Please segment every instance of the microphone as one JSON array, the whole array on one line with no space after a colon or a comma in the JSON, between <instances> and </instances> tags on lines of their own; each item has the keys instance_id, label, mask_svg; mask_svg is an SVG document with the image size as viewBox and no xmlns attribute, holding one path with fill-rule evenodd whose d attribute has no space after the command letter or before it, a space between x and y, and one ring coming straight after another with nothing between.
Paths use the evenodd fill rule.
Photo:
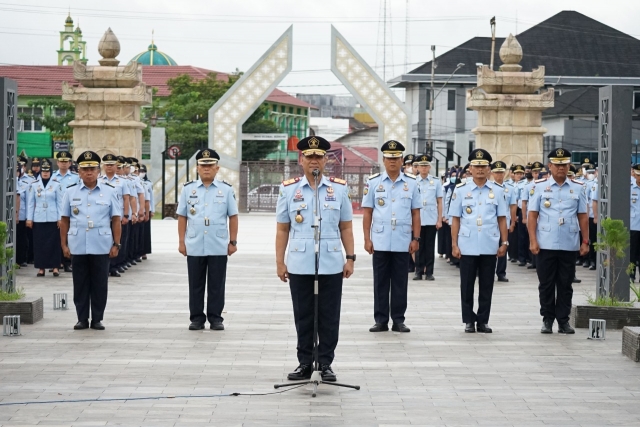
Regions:
<instances>
[{"instance_id":1,"label":"microphone","mask_svg":"<svg viewBox=\"0 0 640 427\"><path fill-rule=\"evenodd\" d=\"M312 173L314 177L318 177L320 173L319 169L314 169L312 172Z\"/></svg>"}]
</instances>

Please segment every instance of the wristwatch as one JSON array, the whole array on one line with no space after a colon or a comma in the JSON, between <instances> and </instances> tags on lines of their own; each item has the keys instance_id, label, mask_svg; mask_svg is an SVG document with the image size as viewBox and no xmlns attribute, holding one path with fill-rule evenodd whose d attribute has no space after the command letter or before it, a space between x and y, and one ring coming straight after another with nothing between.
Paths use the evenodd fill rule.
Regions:
<instances>
[{"instance_id":1,"label":"wristwatch","mask_svg":"<svg viewBox=\"0 0 640 427\"><path fill-rule=\"evenodd\" d=\"M114 241L113 246L117 248L117 249L121 249L121 245L122 246L120 243L115 243Z\"/></svg>"},{"instance_id":2,"label":"wristwatch","mask_svg":"<svg viewBox=\"0 0 640 427\"><path fill-rule=\"evenodd\" d=\"M588 245L589 244L589 240L585 239L583 239L582 242L582 244Z\"/></svg>"},{"instance_id":3,"label":"wristwatch","mask_svg":"<svg viewBox=\"0 0 640 427\"><path fill-rule=\"evenodd\" d=\"M352 255L346 255L346 259L349 260L353 260L355 263L356 259L356 255L354 254Z\"/></svg>"},{"instance_id":4,"label":"wristwatch","mask_svg":"<svg viewBox=\"0 0 640 427\"><path fill-rule=\"evenodd\" d=\"M229 243L234 246L237 246L237 240L231 240Z\"/></svg>"},{"instance_id":5,"label":"wristwatch","mask_svg":"<svg viewBox=\"0 0 640 427\"><path fill-rule=\"evenodd\" d=\"M509 242L508 241L504 241L500 244L503 245L509 246Z\"/></svg>"},{"instance_id":6,"label":"wristwatch","mask_svg":"<svg viewBox=\"0 0 640 427\"><path fill-rule=\"evenodd\" d=\"M421 238L420 240L420 237L413 237L412 240L415 241L420 242Z\"/></svg>"},{"instance_id":7,"label":"wristwatch","mask_svg":"<svg viewBox=\"0 0 640 427\"><path fill-rule=\"evenodd\" d=\"M123 215L125 217L123 218L129 219L130 216L127 214Z\"/></svg>"}]
</instances>

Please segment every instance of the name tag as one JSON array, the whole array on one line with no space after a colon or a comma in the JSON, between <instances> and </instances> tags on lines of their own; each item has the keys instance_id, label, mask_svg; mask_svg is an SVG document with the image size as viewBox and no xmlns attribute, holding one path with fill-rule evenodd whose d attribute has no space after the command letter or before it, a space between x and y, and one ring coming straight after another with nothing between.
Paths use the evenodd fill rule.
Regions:
<instances>
[{"instance_id":1,"label":"name tag","mask_svg":"<svg viewBox=\"0 0 640 427\"><path fill-rule=\"evenodd\" d=\"M81 199L79 198L74 198L73 201L81 201Z\"/></svg>"}]
</instances>

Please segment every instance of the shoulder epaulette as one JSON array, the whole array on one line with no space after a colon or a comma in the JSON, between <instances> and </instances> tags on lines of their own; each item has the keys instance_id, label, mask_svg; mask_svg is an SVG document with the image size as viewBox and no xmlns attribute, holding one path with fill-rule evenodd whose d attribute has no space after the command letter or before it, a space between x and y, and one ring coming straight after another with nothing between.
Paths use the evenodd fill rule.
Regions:
<instances>
[{"instance_id":1,"label":"shoulder epaulette","mask_svg":"<svg viewBox=\"0 0 640 427\"><path fill-rule=\"evenodd\" d=\"M456 186L456 188L461 187L467 184L465 183L458 183Z\"/></svg>"},{"instance_id":2,"label":"shoulder epaulette","mask_svg":"<svg viewBox=\"0 0 640 427\"><path fill-rule=\"evenodd\" d=\"M542 178L534 181L536 184L539 183L543 182L547 180L547 178Z\"/></svg>"},{"instance_id":3,"label":"shoulder epaulette","mask_svg":"<svg viewBox=\"0 0 640 427\"><path fill-rule=\"evenodd\" d=\"M346 180L344 180L339 178L333 177L331 177L329 178L331 182L334 182L342 185L346 185L347 184Z\"/></svg>"},{"instance_id":4,"label":"shoulder epaulette","mask_svg":"<svg viewBox=\"0 0 640 427\"><path fill-rule=\"evenodd\" d=\"M584 183L576 180L575 179L571 179L571 181L580 185L584 185Z\"/></svg>"},{"instance_id":5,"label":"shoulder epaulette","mask_svg":"<svg viewBox=\"0 0 640 427\"><path fill-rule=\"evenodd\" d=\"M191 181L186 182L182 185L185 186L186 186L194 182L193 180Z\"/></svg>"},{"instance_id":6,"label":"shoulder epaulette","mask_svg":"<svg viewBox=\"0 0 640 427\"><path fill-rule=\"evenodd\" d=\"M301 179L301 177L295 177L297 178L292 178L288 180L283 181L282 184L285 186L287 186L295 183L300 181Z\"/></svg>"},{"instance_id":7,"label":"shoulder epaulette","mask_svg":"<svg viewBox=\"0 0 640 427\"><path fill-rule=\"evenodd\" d=\"M376 173L374 174L369 176L368 178L369 180L377 177L380 176L380 173Z\"/></svg>"},{"instance_id":8,"label":"shoulder epaulette","mask_svg":"<svg viewBox=\"0 0 640 427\"><path fill-rule=\"evenodd\" d=\"M73 183L75 184L72 184L66 187L66 188L70 188L77 185L77 183Z\"/></svg>"},{"instance_id":9,"label":"shoulder epaulette","mask_svg":"<svg viewBox=\"0 0 640 427\"><path fill-rule=\"evenodd\" d=\"M410 173L404 173L405 175L406 176L410 178L415 180L416 179L416 175L414 175Z\"/></svg>"},{"instance_id":10,"label":"shoulder epaulette","mask_svg":"<svg viewBox=\"0 0 640 427\"><path fill-rule=\"evenodd\" d=\"M116 187L111 184L107 182L104 182L104 184L112 188L114 188Z\"/></svg>"},{"instance_id":11,"label":"shoulder epaulette","mask_svg":"<svg viewBox=\"0 0 640 427\"><path fill-rule=\"evenodd\" d=\"M493 182L493 184L498 186L498 187L502 188L504 187L503 185L496 182Z\"/></svg>"},{"instance_id":12,"label":"shoulder epaulette","mask_svg":"<svg viewBox=\"0 0 640 427\"><path fill-rule=\"evenodd\" d=\"M233 187L231 186L233 185L228 182L224 180L222 180L223 183L231 187Z\"/></svg>"},{"instance_id":13,"label":"shoulder epaulette","mask_svg":"<svg viewBox=\"0 0 640 427\"><path fill-rule=\"evenodd\" d=\"M55 178L51 178L51 180L55 182L60 182Z\"/></svg>"}]
</instances>

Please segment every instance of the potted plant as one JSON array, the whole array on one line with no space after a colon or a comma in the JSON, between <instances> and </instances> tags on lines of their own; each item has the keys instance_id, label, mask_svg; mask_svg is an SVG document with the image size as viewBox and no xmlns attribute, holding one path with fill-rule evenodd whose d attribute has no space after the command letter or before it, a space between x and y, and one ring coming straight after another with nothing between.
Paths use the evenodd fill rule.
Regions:
<instances>
[{"instance_id":1,"label":"potted plant","mask_svg":"<svg viewBox=\"0 0 640 427\"><path fill-rule=\"evenodd\" d=\"M598 289L597 295L587 294L587 305L573 305L571 312L571 322L574 327L581 328L587 328L589 319L602 319L607 321L607 328L614 329L621 329L626 326L640 326L640 307L636 306L638 296L636 292L636 299L625 301L616 296L615 287L624 271L631 272L635 267L632 263L624 269L625 252L629 245L630 235L622 220L604 218L601 223L602 233L598 233L598 242L593 245L598 252L606 252L608 256L605 266L609 268L610 276L610 289ZM637 289L632 284L631 289Z\"/></svg>"}]
</instances>

